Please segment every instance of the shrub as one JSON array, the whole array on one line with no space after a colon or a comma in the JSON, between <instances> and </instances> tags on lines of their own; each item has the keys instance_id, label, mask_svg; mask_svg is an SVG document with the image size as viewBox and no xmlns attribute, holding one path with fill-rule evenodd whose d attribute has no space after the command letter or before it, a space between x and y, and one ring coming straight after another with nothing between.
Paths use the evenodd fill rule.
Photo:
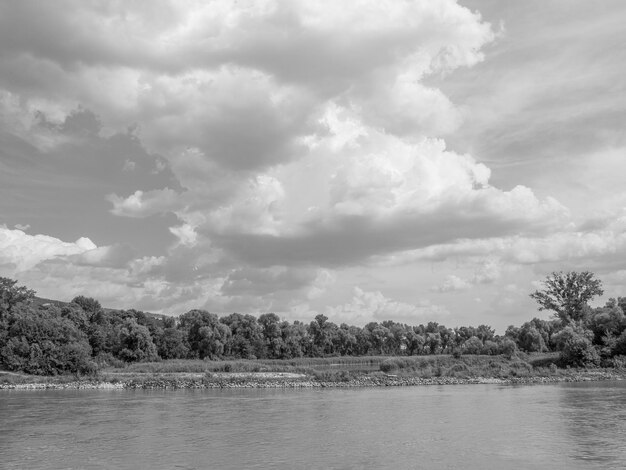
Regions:
<instances>
[{"instance_id":1,"label":"shrub","mask_svg":"<svg viewBox=\"0 0 626 470\"><path fill-rule=\"evenodd\" d=\"M447 376L458 377L466 377L471 374L470 373L470 369L466 364L462 363L454 364L451 368L450 367L446 373Z\"/></svg>"},{"instance_id":2,"label":"shrub","mask_svg":"<svg viewBox=\"0 0 626 470\"><path fill-rule=\"evenodd\" d=\"M481 354L483 347L483 343L477 336L472 336L463 344L462 349L464 354L475 354L473 355Z\"/></svg>"},{"instance_id":3,"label":"shrub","mask_svg":"<svg viewBox=\"0 0 626 470\"><path fill-rule=\"evenodd\" d=\"M339 371L328 370L324 371L310 370L309 373L311 375L317 380L321 382L346 382L351 380L352 378L349 372L345 370L337 370Z\"/></svg>"},{"instance_id":4,"label":"shrub","mask_svg":"<svg viewBox=\"0 0 626 470\"><path fill-rule=\"evenodd\" d=\"M111 367L118 368L124 368L127 364L123 361L119 359L114 357L111 353L105 352L101 352L96 356L94 357L94 361L99 368Z\"/></svg>"},{"instance_id":5,"label":"shrub","mask_svg":"<svg viewBox=\"0 0 626 470\"><path fill-rule=\"evenodd\" d=\"M618 355L611 358L610 366L616 368L621 369L626 368L626 356L622 355Z\"/></svg>"},{"instance_id":6,"label":"shrub","mask_svg":"<svg viewBox=\"0 0 626 470\"><path fill-rule=\"evenodd\" d=\"M382 372L388 372L401 368L400 360L396 359L386 359L381 363L379 367Z\"/></svg>"},{"instance_id":7,"label":"shrub","mask_svg":"<svg viewBox=\"0 0 626 470\"><path fill-rule=\"evenodd\" d=\"M515 355L517 351L517 347L516 343L512 340L508 338L505 338L502 342L500 346L500 353L502 354L509 359L510 359Z\"/></svg>"},{"instance_id":8,"label":"shrub","mask_svg":"<svg viewBox=\"0 0 626 470\"><path fill-rule=\"evenodd\" d=\"M561 360L564 365L569 366L598 366L600 363L600 355L589 339L585 337L577 335L567 340L561 352Z\"/></svg>"},{"instance_id":9,"label":"shrub","mask_svg":"<svg viewBox=\"0 0 626 470\"><path fill-rule=\"evenodd\" d=\"M75 373L91 373L96 367L91 361L91 348L84 333L79 330L74 323L67 319L57 315L56 311L45 312L27 308L11 313L10 326L6 333L6 343L0 346L0 363L9 370L26 372L31 374L44 375L55 375L66 372Z\"/></svg>"},{"instance_id":10,"label":"shrub","mask_svg":"<svg viewBox=\"0 0 626 470\"><path fill-rule=\"evenodd\" d=\"M484 341L484 345L482 350L482 354L489 355L495 355L499 354L500 349L498 344L496 342L489 340Z\"/></svg>"}]
</instances>

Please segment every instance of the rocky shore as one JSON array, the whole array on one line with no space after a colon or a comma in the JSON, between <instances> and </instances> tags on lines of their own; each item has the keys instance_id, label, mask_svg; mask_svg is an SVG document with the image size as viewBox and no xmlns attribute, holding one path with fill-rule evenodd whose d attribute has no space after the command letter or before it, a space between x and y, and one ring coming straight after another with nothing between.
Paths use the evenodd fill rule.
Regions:
<instances>
[{"instance_id":1,"label":"rocky shore","mask_svg":"<svg viewBox=\"0 0 626 470\"><path fill-rule=\"evenodd\" d=\"M445 385L487 384L510 385L524 385L611 380L622 380L626 378L626 372L610 370L573 371L565 375L500 378L490 377L432 377L428 378L414 377L402 377L390 375L363 375L347 381L338 381L328 382L315 380L305 376L295 377L285 377L279 374L255 376L254 374L229 376L225 374L215 377L184 375L179 377L175 376L157 376L128 378L113 381L99 380L80 380L68 382L57 382L7 383L0 384L0 390L43 390L47 389L64 390L84 390L163 389L167 390L184 389L267 388L297 389L302 388L342 388L365 387L391 387Z\"/></svg>"}]
</instances>

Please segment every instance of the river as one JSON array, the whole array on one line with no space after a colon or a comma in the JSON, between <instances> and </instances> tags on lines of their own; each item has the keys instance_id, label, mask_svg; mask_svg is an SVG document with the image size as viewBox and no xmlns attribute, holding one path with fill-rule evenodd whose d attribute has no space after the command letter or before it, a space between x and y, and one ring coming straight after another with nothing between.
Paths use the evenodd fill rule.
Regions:
<instances>
[{"instance_id":1,"label":"river","mask_svg":"<svg viewBox=\"0 0 626 470\"><path fill-rule=\"evenodd\" d=\"M626 382L613 381L526 386L474 385L352 389L254 390L192 390L164 391L124 390L0 391L0 469L141 469L346 468L404 468L525 469L626 468Z\"/></svg>"}]
</instances>

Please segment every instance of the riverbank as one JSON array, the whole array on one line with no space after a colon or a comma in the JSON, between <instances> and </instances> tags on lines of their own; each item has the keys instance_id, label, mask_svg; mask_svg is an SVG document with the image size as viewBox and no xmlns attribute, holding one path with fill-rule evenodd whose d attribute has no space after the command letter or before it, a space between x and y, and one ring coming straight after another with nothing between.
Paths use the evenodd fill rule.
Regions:
<instances>
[{"instance_id":1,"label":"riverbank","mask_svg":"<svg viewBox=\"0 0 626 470\"><path fill-rule=\"evenodd\" d=\"M626 380L626 371L601 369L585 370L570 369L559 375L547 376L512 377L505 378L495 377L406 377L384 374L369 374L356 376L348 380L336 381L320 381L302 374L268 373L251 373L247 374L227 373L212 376L185 373L177 374L136 374L132 376L101 379L88 379L72 380L56 377L23 377L24 381L0 382L0 390L87 390L162 389L166 390L183 389L255 388L283 388L287 389L310 388L396 387L445 385L491 384L506 385L530 385L566 382L579 382L613 380Z\"/></svg>"}]
</instances>

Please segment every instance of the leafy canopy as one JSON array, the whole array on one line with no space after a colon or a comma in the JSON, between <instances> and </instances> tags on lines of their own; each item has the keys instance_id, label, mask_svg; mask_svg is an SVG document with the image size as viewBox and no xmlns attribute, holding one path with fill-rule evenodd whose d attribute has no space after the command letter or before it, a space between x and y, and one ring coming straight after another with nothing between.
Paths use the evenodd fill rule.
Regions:
<instances>
[{"instance_id":1,"label":"leafy canopy","mask_svg":"<svg viewBox=\"0 0 626 470\"><path fill-rule=\"evenodd\" d=\"M17 286L17 281L4 277L0 277L0 316L3 311L9 313L20 303L27 303L31 301L36 292L24 286Z\"/></svg>"},{"instance_id":2,"label":"leafy canopy","mask_svg":"<svg viewBox=\"0 0 626 470\"><path fill-rule=\"evenodd\" d=\"M594 274L588 271L576 272L552 272L543 282L544 288L529 295L539 303L539 310L552 310L556 316L567 324L584 320L587 305L590 300L603 294L602 284L600 280L594 278Z\"/></svg>"}]
</instances>

